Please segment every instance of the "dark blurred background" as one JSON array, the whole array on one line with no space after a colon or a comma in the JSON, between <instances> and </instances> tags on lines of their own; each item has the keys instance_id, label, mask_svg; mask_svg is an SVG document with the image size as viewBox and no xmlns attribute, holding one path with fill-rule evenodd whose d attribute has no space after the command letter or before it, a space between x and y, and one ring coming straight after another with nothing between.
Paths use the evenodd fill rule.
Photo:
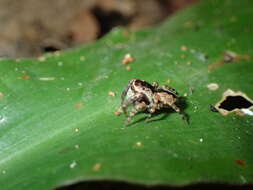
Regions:
<instances>
[{"instance_id":1,"label":"dark blurred background","mask_svg":"<svg viewBox=\"0 0 253 190\"><path fill-rule=\"evenodd\" d=\"M76 46L80 44L85 44L100 38L116 26L124 26L130 29L138 29L148 27L160 23L175 12L182 8L200 0L43 0L39 1L31 0L0 0L0 57L35 57L47 52L51 52Z\"/></svg>"}]
</instances>

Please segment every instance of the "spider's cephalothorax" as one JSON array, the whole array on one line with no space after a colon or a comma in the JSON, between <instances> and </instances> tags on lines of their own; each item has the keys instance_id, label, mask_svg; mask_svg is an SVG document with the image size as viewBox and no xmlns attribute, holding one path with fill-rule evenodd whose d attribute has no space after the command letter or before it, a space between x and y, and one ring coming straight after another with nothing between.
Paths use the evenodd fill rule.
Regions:
<instances>
[{"instance_id":1,"label":"spider's cephalothorax","mask_svg":"<svg viewBox=\"0 0 253 190\"><path fill-rule=\"evenodd\" d=\"M175 103L176 103L179 97L177 92L172 88L168 86L163 86L159 87L159 84L155 82L152 85L147 82L143 80L137 79L132 79L128 84L126 88L123 92L122 95L122 99L121 106L123 111L128 118L128 122L130 121L132 117L136 115L138 112L145 111L149 112L149 117L151 117L154 112L163 108L167 108L170 107L176 111L176 112L181 113L179 108L177 107ZM129 112L128 113L127 108L131 105L133 105L133 109Z\"/></svg>"}]
</instances>

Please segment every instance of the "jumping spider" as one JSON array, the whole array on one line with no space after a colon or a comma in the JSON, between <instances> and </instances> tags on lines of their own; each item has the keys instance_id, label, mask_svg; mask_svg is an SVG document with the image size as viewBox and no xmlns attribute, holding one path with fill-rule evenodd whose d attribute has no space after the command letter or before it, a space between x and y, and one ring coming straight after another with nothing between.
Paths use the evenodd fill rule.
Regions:
<instances>
[{"instance_id":1,"label":"jumping spider","mask_svg":"<svg viewBox=\"0 0 253 190\"><path fill-rule=\"evenodd\" d=\"M127 116L127 123L129 123L130 122L132 117L133 117L138 113L143 111L147 111L149 114L147 118L148 119L152 117L152 114L159 110L163 108L171 108L183 116L183 120L184 118L188 122L186 115L181 112L180 108L178 108L176 104L175 104L179 98L179 96L177 92L172 88L166 85L159 87L159 84L156 82L152 83L152 85L147 82L143 80L137 79L132 79L128 84L126 88L123 92L121 98L121 108L126 116ZM133 108L128 114L127 109L130 105L133 105Z\"/></svg>"}]
</instances>

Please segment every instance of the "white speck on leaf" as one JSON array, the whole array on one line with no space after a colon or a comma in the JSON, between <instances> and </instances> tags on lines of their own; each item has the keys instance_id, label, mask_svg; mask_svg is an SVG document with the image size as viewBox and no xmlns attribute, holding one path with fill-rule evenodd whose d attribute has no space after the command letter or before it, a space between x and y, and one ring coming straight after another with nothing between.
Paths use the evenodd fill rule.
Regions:
<instances>
[{"instance_id":1,"label":"white speck on leaf","mask_svg":"<svg viewBox=\"0 0 253 190\"><path fill-rule=\"evenodd\" d=\"M74 161L68 166L72 169L75 168L77 165L76 161Z\"/></svg>"},{"instance_id":2,"label":"white speck on leaf","mask_svg":"<svg viewBox=\"0 0 253 190\"><path fill-rule=\"evenodd\" d=\"M207 88L212 91L214 91L218 89L219 87L220 86L216 83L211 83L207 85Z\"/></svg>"},{"instance_id":3,"label":"white speck on leaf","mask_svg":"<svg viewBox=\"0 0 253 190\"><path fill-rule=\"evenodd\" d=\"M0 116L0 124L4 123L6 121L6 117L5 117L1 115Z\"/></svg>"},{"instance_id":4,"label":"white speck on leaf","mask_svg":"<svg viewBox=\"0 0 253 190\"><path fill-rule=\"evenodd\" d=\"M142 142L138 141L138 143L137 141L135 145L138 147L141 147L142 146Z\"/></svg>"},{"instance_id":5,"label":"white speck on leaf","mask_svg":"<svg viewBox=\"0 0 253 190\"><path fill-rule=\"evenodd\" d=\"M85 56L80 56L80 61L85 61Z\"/></svg>"},{"instance_id":6,"label":"white speck on leaf","mask_svg":"<svg viewBox=\"0 0 253 190\"><path fill-rule=\"evenodd\" d=\"M75 132L79 132L79 128L75 128Z\"/></svg>"},{"instance_id":7,"label":"white speck on leaf","mask_svg":"<svg viewBox=\"0 0 253 190\"><path fill-rule=\"evenodd\" d=\"M63 62L61 61L60 61L56 64L59 66L63 66Z\"/></svg>"},{"instance_id":8,"label":"white speck on leaf","mask_svg":"<svg viewBox=\"0 0 253 190\"><path fill-rule=\"evenodd\" d=\"M39 80L44 81L50 81L55 80L55 77L40 77Z\"/></svg>"}]
</instances>

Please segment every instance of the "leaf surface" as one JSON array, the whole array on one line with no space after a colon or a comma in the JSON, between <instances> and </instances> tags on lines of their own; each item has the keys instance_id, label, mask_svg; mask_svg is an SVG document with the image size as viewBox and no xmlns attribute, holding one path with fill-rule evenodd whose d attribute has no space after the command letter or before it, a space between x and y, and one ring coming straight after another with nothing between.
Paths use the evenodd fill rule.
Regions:
<instances>
[{"instance_id":1,"label":"leaf surface","mask_svg":"<svg viewBox=\"0 0 253 190\"><path fill-rule=\"evenodd\" d=\"M225 116L210 111L209 106L215 104L221 99L223 92L229 89L243 92L253 99L252 86L253 82L252 71L253 39L252 10L253 2L248 0L236 1L215 1L205 1L179 13L157 28L133 32L122 29L116 29L103 39L93 44L60 53L50 54L38 59L0 60L0 179L1 189L51 189L59 185L68 184L82 180L108 179L151 184L159 184L182 185L201 182L253 183L253 156L252 152L253 142L253 116L239 116L232 114ZM155 81L173 86L181 95L185 95L186 104L181 106L190 118L190 125L186 124L177 113L162 113L153 118L152 122L144 123L145 113L134 117L134 123L127 127L124 126L125 117L113 114L120 107L120 94L132 78L140 78L150 82ZM237 54L236 59L226 64L221 64L225 51L231 51ZM122 63L123 57L129 53L134 57L135 61L129 64L132 68L129 72ZM220 87L215 91L211 91L206 86L211 83L217 83ZM116 92L116 97L108 96L109 91Z\"/></svg>"}]
</instances>

